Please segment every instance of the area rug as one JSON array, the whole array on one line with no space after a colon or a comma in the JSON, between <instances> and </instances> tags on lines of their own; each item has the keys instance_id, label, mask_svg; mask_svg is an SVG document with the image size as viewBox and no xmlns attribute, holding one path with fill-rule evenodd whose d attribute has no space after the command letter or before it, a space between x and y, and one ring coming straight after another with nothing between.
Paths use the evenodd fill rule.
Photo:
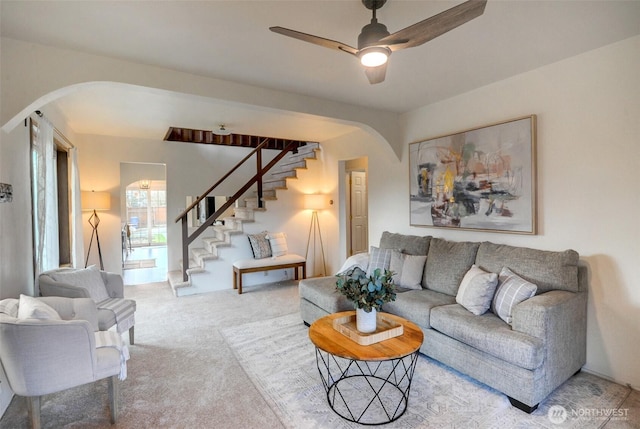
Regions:
<instances>
[{"instance_id":1,"label":"area rug","mask_svg":"<svg viewBox=\"0 0 640 429\"><path fill-rule=\"evenodd\" d=\"M409 429L416 428L598 428L615 419L617 410L629 394L628 388L583 372L573 377L557 389L530 415L512 407L504 395L421 354L415 372L411 389L408 408L405 414L385 427ZM353 428L362 426L342 419L330 409L315 361L315 349L308 337L308 328L303 325L299 312L276 318L223 329L221 333L249 377L285 426L289 428Z\"/></svg>"}]
</instances>

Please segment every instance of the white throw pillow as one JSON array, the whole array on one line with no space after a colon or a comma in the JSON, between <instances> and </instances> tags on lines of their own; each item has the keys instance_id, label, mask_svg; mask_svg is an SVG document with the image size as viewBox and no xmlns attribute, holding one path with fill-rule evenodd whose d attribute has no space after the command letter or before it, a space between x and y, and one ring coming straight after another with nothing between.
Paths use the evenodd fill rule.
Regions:
<instances>
[{"instance_id":1,"label":"white throw pillow","mask_svg":"<svg viewBox=\"0 0 640 429\"><path fill-rule=\"evenodd\" d=\"M62 320L56 310L43 302L29 296L21 294L19 300L18 319L30 319L53 320Z\"/></svg>"},{"instance_id":2,"label":"white throw pillow","mask_svg":"<svg viewBox=\"0 0 640 429\"><path fill-rule=\"evenodd\" d=\"M510 325L512 322L512 309L518 304L534 296L537 290L537 286L523 279L514 273L508 267L503 267L499 276L499 284L492 303L492 311Z\"/></svg>"},{"instance_id":3,"label":"white throw pillow","mask_svg":"<svg viewBox=\"0 0 640 429\"><path fill-rule=\"evenodd\" d=\"M427 257L426 255L412 255L404 254L397 250L392 250L389 268L390 271L394 272L393 279L395 284L400 287L408 289L412 289L419 290L423 288L421 283L424 269Z\"/></svg>"},{"instance_id":4,"label":"white throw pillow","mask_svg":"<svg viewBox=\"0 0 640 429\"><path fill-rule=\"evenodd\" d=\"M288 252L288 250L285 233L277 232L279 233L268 233L267 237L269 240L272 252L272 256L274 257L286 255Z\"/></svg>"},{"instance_id":5,"label":"white throw pillow","mask_svg":"<svg viewBox=\"0 0 640 429\"><path fill-rule=\"evenodd\" d=\"M91 298L97 303L98 303L110 298L107 291L99 269L93 265L87 268L75 270L64 270L49 274L54 280L87 289Z\"/></svg>"},{"instance_id":6,"label":"white throw pillow","mask_svg":"<svg viewBox=\"0 0 640 429\"><path fill-rule=\"evenodd\" d=\"M472 313L476 315L484 314L490 307L498 282L498 276L494 273L488 273L473 264L461 281L456 298L456 302L464 307Z\"/></svg>"},{"instance_id":7,"label":"white throw pillow","mask_svg":"<svg viewBox=\"0 0 640 429\"><path fill-rule=\"evenodd\" d=\"M369 253L359 253L349 257L344 263L340 269L335 275L341 275L347 271L354 268L358 267L366 272L369 262Z\"/></svg>"}]
</instances>

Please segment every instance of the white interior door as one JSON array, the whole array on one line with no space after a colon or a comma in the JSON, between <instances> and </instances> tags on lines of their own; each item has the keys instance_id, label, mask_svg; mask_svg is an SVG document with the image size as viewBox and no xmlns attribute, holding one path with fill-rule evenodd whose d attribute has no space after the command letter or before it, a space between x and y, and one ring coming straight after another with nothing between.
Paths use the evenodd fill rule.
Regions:
<instances>
[{"instance_id":1,"label":"white interior door","mask_svg":"<svg viewBox=\"0 0 640 429\"><path fill-rule=\"evenodd\" d=\"M366 172L358 171L352 171L350 174L350 228L351 232L350 255L368 251L368 215L367 192L367 187Z\"/></svg>"}]
</instances>

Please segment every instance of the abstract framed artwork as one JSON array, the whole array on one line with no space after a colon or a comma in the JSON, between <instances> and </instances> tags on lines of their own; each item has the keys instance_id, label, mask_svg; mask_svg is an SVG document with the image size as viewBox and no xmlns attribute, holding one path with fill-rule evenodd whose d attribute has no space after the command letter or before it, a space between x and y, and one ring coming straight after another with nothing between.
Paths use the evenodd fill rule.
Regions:
<instances>
[{"instance_id":1,"label":"abstract framed artwork","mask_svg":"<svg viewBox=\"0 0 640 429\"><path fill-rule=\"evenodd\" d=\"M536 234L536 116L532 115L409 144L410 206L410 225L418 226L526 234Z\"/></svg>"}]
</instances>

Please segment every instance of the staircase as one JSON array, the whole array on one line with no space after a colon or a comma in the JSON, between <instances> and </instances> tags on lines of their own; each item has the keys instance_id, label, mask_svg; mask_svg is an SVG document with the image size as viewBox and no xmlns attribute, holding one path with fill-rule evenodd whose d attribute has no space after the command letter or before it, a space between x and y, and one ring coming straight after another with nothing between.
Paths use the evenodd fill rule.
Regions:
<instances>
[{"instance_id":1,"label":"staircase","mask_svg":"<svg viewBox=\"0 0 640 429\"><path fill-rule=\"evenodd\" d=\"M320 148L318 143L308 143L298 148L297 153L289 153L263 178L262 199L263 203L261 208L255 191L250 191L245 197L238 200L234 208L234 215L224 219L224 225L212 225L202 236L195 239L189 249L189 264L186 272L188 279L184 281L182 270L168 272L168 278L174 294L178 297L232 288L232 265L235 260L252 258L252 252L246 234L270 229L267 224L258 226L255 214L267 210L265 201L276 201L278 191L287 191L287 180L297 178L297 170L307 168L307 161L315 159ZM290 274L286 271L282 273L270 274L269 283L286 279ZM245 226L251 225L253 232L245 232ZM190 233L197 228L193 227Z\"/></svg>"}]
</instances>

